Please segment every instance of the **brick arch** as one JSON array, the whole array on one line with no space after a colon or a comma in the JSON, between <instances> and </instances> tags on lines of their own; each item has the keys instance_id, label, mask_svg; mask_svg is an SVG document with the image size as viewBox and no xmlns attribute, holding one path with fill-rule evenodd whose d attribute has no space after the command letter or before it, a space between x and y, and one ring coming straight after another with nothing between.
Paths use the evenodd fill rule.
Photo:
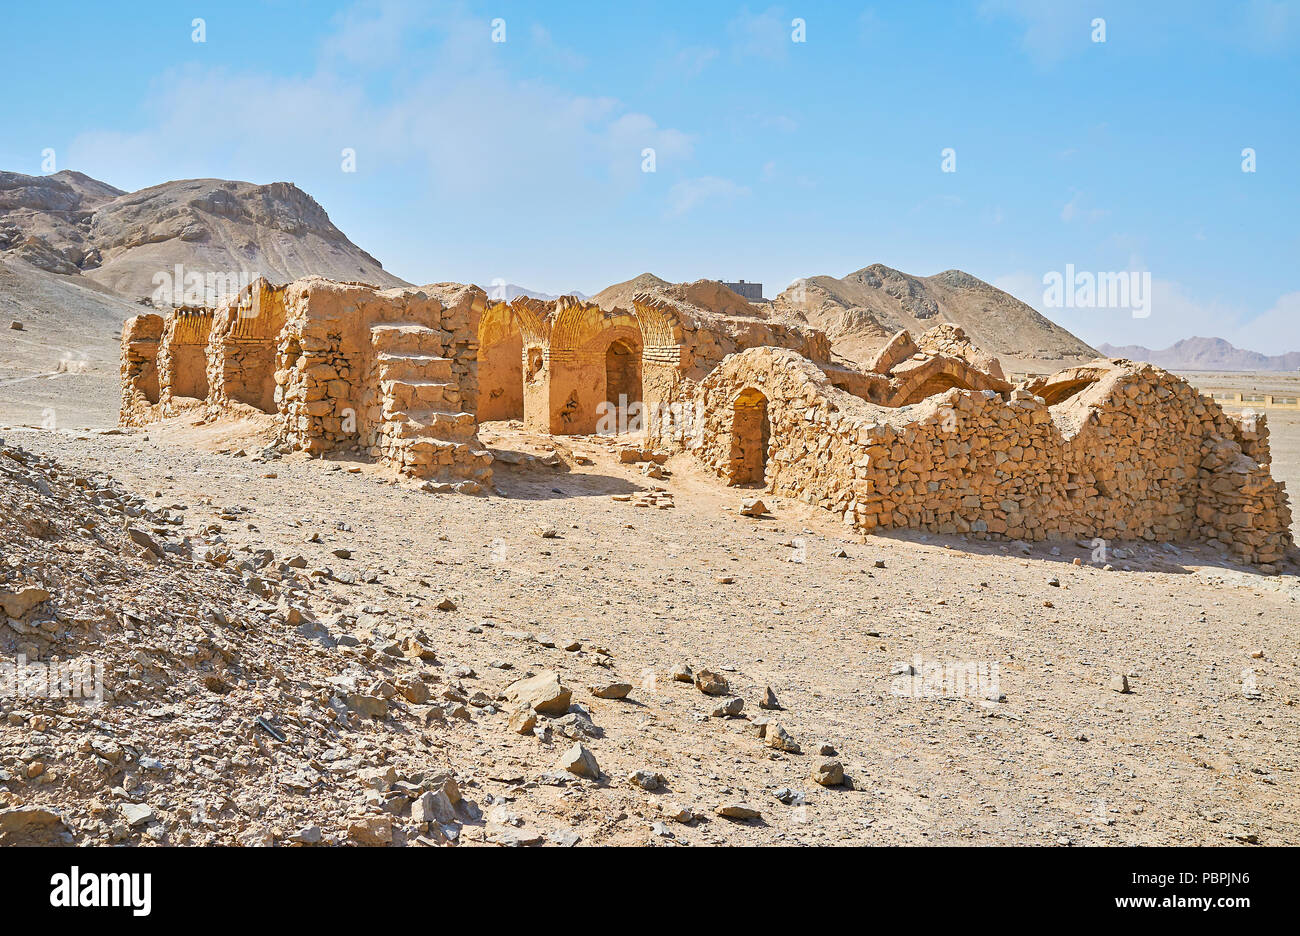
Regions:
<instances>
[{"instance_id":1,"label":"brick arch","mask_svg":"<svg viewBox=\"0 0 1300 936\"><path fill-rule=\"evenodd\" d=\"M519 316L511 306L504 302L495 302L488 305L480 317L477 329L478 343L477 355L479 391L476 416L480 422L492 420L522 419L524 414L524 339Z\"/></svg>"},{"instance_id":2,"label":"brick arch","mask_svg":"<svg viewBox=\"0 0 1300 936\"><path fill-rule=\"evenodd\" d=\"M516 318L526 346L544 346L549 343L551 331L551 320L548 315L550 304L530 297L518 296L508 305Z\"/></svg>"},{"instance_id":3,"label":"brick arch","mask_svg":"<svg viewBox=\"0 0 1300 936\"><path fill-rule=\"evenodd\" d=\"M644 345L647 361L675 366L681 364L681 350L684 344L684 331L680 317L671 305L647 296L639 296L633 299L634 313L644 338Z\"/></svg>"},{"instance_id":4,"label":"brick arch","mask_svg":"<svg viewBox=\"0 0 1300 936\"><path fill-rule=\"evenodd\" d=\"M964 390L976 390L997 389L993 381L981 372L957 358L936 357L931 359L904 377L899 383L887 405L897 407L914 404L933 395L954 387Z\"/></svg>"}]
</instances>

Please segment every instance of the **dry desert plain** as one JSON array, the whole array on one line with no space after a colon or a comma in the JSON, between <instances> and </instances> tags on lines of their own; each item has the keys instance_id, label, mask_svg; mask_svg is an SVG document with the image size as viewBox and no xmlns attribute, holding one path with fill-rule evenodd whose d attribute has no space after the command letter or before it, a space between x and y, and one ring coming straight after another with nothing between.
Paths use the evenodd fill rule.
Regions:
<instances>
[{"instance_id":1,"label":"dry desert plain","mask_svg":"<svg viewBox=\"0 0 1300 936\"><path fill-rule=\"evenodd\" d=\"M1106 571L1086 543L991 543L913 533L851 538L829 513L771 496L767 519L739 516L742 493L707 476L685 455L668 462L669 478L653 481L619 459L608 439L535 437L508 423L485 424L482 440L500 454L492 496L433 494L390 481L371 465L263 453L270 421L199 426L184 418L118 434L92 373L10 384L0 421L30 422L12 401L79 386L74 412L96 430L9 428L5 441L59 461L66 477L110 475L191 538L196 562L124 559L141 582L128 635L164 660L185 659L182 601L141 612L137 605L181 571L192 586L231 594L232 641L243 655L216 694L188 670L132 681L136 698L94 713L7 703L0 729L0 807L28 804L56 809L77 842L428 842L411 820L415 800L450 771L464 802L443 830L462 844L1064 844L1300 844L1300 659L1294 638L1300 588L1294 575L1262 576L1205 547L1113 544ZM582 709L524 735L513 730L504 690L523 676L554 671ZM277 563L301 556L293 587L315 623L297 625L247 591L249 562L268 549ZM328 707L342 683L380 694L416 682L430 692L420 703L392 695L386 718L339 716ZM1296 421L1273 419L1282 477L1296 485ZM681 664L723 676L727 694L715 697L671 676ZM599 779L582 779L557 766L578 743L596 759ZM930 672L979 673L978 688L947 678L933 688L903 674L909 665ZM826 788L811 777L828 758L840 761L849 783ZM81 645L113 659L122 635L91 632ZM115 763L86 756L105 736L135 756ZM779 724L790 745L771 746L755 729ZM625 498L658 485L662 510ZM715 715L732 696L743 700L742 718ZM633 687L624 700L598 698L614 682ZM202 560L209 548L232 555L222 570ZM431 650L428 660L406 654L413 639ZM745 820L719 815L741 806L758 814ZM782 708L759 708L769 686ZM257 727L268 718L284 741Z\"/></svg>"}]
</instances>

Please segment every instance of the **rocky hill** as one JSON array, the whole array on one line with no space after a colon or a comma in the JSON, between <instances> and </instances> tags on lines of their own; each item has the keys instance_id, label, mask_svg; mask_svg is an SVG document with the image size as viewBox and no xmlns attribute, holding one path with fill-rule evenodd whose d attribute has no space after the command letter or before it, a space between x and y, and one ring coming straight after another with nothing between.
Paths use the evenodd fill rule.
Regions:
<instances>
[{"instance_id":1,"label":"rocky hill","mask_svg":"<svg viewBox=\"0 0 1300 936\"><path fill-rule=\"evenodd\" d=\"M1271 355L1238 348L1222 338L1193 337L1179 341L1164 350L1153 350L1139 345L1115 346L1104 342L1098 349L1108 357L1120 357L1149 362L1170 370L1182 371L1295 371L1300 368L1300 352Z\"/></svg>"},{"instance_id":2,"label":"rocky hill","mask_svg":"<svg viewBox=\"0 0 1300 936\"><path fill-rule=\"evenodd\" d=\"M837 354L851 361L864 362L894 334L905 327L917 335L945 321L962 327L977 346L997 356L1011 359L1058 362L1060 366L1097 357L1097 351L1023 302L977 278L955 269L927 277L913 276L876 263L841 278L815 276L798 280L778 296L772 305L777 316L814 325L828 333Z\"/></svg>"},{"instance_id":3,"label":"rocky hill","mask_svg":"<svg viewBox=\"0 0 1300 936\"><path fill-rule=\"evenodd\" d=\"M0 171L0 256L13 256L52 274L81 275L132 299L154 295L158 273L173 275L178 265L186 272L250 278L260 274L277 283L312 274L385 286L406 285L404 281L384 271L380 262L351 242L331 221L320 204L291 183L277 182L266 185L211 179L173 181L129 194L79 173L65 171L42 177Z\"/></svg>"}]
</instances>

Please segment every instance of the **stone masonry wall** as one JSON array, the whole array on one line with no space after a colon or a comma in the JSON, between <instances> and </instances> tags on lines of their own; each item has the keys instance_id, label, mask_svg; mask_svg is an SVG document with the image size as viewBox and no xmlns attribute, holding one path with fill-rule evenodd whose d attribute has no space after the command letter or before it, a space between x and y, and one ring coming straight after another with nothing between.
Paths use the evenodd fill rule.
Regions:
<instances>
[{"instance_id":1,"label":"stone masonry wall","mask_svg":"<svg viewBox=\"0 0 1300 936\"><path fill-rule=\"evenodd\" d=\"M1154 366L1100 361L1104 375L1052 408L1025 389L1014 390L1008 402L993 392L951 389L902 411L875 406L834 387L818 367L793 352L759 347L730 357L700 384L697 409L703 421L691 443L700 460L726 478L734 469L733 425L737 399L762 392L771 429L765 469L768 490L832 510L859 531L896 528L1033 540L1091 537L1120 540L1213 541L1248 561L1264 564L1281 560L1290 544L1290 512L1283 487L1268 474L1266 433L1249 432L1182 380Z\"/></svg>"},{"instance_id":2,"label":"stone masonry wall","mask_svg":"<svg viewBox=\"0 0 1300 936\"><path fill-rule=\"evenodd\" d=\"M128 319L124 324L122 338L121 386L122 394L120 421L122 425L139 426L155 420L160 391L157 357L164 326L163 316L153 314L141 314Z\"/></svg>"}]
</instances>

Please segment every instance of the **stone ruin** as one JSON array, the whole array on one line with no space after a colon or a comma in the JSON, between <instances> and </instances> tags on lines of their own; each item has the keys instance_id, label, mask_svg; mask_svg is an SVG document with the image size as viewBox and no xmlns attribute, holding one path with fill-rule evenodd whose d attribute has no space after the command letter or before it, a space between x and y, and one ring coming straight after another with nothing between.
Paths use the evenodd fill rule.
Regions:
<instances>
[{"instance_id":1,"label":"stone ruin","mask_svg":"<svg viewBox=\"0 0 1300 936\"><path fill-rule=\"evenodd\" d=\"M649 447L690 453L727 482L791 497L831 510L861 534L897 528L1033 541L1079 539L1213 542L1244 560L1267 566L1285 558L1292 545L1287 493L1270 475L1267 420L1233 417L1178 377L1151 365L1104 359L1013 387L997 360L974 346L959 327L943 323L917 337L899 331L862 367L835 360L826 334L797 322L778 320L711 280L657 287L633 296L627 309L577 299L490 301L479 287L448 284L382 290L310 277L281 287L260 280L215 310L186 308L132 318L123 331L122 422L135 426L191 410L213 417L258 411L275 415L282 445L317 455L340 451L364 454L403 474L469 493L490 485L492 456L478 442L479 421L517 420L533 431L557 435L640 433Z\"/></svg>"},{"instance_id":2,"label":"stone ruin","mask_svg":"<svg viewBox=\"0 0 1300 936\"><path fill-rule=\"evenodd\" d=\"M472 493L491 483L491 457L477 438L477 359L479 319L487 303L482 289L454 284L380 290L364 285L310 277L279 287L260 279L213 310L176 309L165 316L147 314L134 317L124 325L121 422L133 426L195 410L206 417L247 415L254 411L275 415L282 445L318 456L331 452L360 452L408 476L430 479Z\"/></svg>"}]
</instances>

